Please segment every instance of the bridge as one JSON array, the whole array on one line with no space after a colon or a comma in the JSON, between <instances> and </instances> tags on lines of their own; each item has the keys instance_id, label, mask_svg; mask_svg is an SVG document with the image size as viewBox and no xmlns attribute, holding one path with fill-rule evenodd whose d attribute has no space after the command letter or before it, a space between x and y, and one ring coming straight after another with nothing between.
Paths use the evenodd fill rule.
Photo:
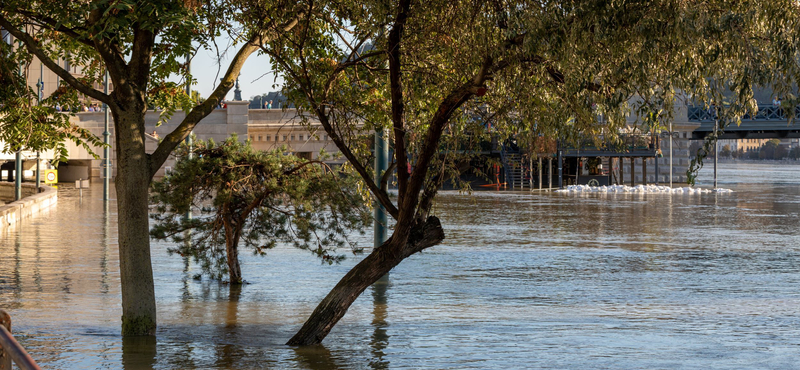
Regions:
<instances>
[{"instance_id":1,"label":"bridge","mask_svg":"<svg viewBox=\"0 0 800 370\"><path fill-rule=\"evenodd\" d=\"M745 115L738 126L731 124L719 135L719 139L743 139L800 138L800 106L788 111L780 106L768 105L758 105L758 112L754 115ZM698 127L692 131L692 139L700 140L713 133L716 120L715 112L704 107L694 106L687 106L688 121L699 123Z\"/></svg>"}]
</instances>

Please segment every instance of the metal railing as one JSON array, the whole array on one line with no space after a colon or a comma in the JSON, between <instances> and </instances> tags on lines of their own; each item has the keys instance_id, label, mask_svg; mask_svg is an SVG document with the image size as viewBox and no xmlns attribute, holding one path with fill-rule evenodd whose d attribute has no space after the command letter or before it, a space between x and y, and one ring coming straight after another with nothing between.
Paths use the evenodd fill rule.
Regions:
<instances>
[{"instance_id":1,"label":"metal railing","mask_svg":"<svg viewBox=\"0 0 800 370\"><path fill-rule=\"evenodd\" d=\"M562 150L569 152L613 153L624 153L645 152L650 151L654 152L660 148L660 138L656 135L649 133L643 133L639 134L625 134L617 136L614 140L607 140L603 137L596 141L583 141L576 145L566 145L562 147Z\"/></svg>"},{"instance_id":2,"label":"metal railing","mask_svg":"<svg viewBox=\"0 0 800 370\"><path fill-rule=\"evenodd\" d=\"M21 370L39 370L41 369L20 344L16 340L11 333L11 319L8 313L0 308L0 370L12 370L12 360Z\"/></svg>"},{"instance_id":3,"label":"metal railing","mask_svg":"<svg viewBox=\"0 0 800 370\"><path fill-rule=\"evenodd\" d=\"M742 117L742 120L761 121L773 121L786 120L789 118L787 113L791 114L791 109L785 109L780 106L764 104L766 105L759 105L757 113L753 116L747 114ZM708 108L700 106L688 106L687 112L689 121L709 122L713 121L717 118L716 113L714 108ZM800 106L794 108L794 118L800 118Z\"/></svg>"}]
</instances>

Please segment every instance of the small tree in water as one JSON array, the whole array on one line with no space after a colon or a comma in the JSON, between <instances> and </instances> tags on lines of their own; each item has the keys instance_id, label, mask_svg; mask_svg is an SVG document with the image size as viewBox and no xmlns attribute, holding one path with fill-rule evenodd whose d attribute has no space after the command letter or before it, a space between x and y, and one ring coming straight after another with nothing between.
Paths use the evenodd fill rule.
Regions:
<instances>
[{"instance_id":1,"label":"small tree in water","mask_svg":"<svg viewBox=\"0 0 800 370\"><path fill-rule=\"evenodd\" d=\"M218 147L211 140L199 143L194 158L184 158L178 161L176 169L163 179L153 184L151 202L158 206L151 216L157 223L151 230L151 236L159 240L171 239L180 245L168 252L192 257L202 266L203 272L217 279L227 273L231 283L238 284L243 282L238 255L238 246L241 240L258 255L263 255L278 242L288 242L299 248L309 250L328 263L338 262L345 257L333 253L337 248L347 245L347 234L354 230L361 230L370 219L370 215L353 177L332 170L320 161L310 161L283 154L283 150L256 151L247 143L241 143L234 135ZM190 209L195 213L192 218L183 217Z\"/></svg>"}]
</instances>

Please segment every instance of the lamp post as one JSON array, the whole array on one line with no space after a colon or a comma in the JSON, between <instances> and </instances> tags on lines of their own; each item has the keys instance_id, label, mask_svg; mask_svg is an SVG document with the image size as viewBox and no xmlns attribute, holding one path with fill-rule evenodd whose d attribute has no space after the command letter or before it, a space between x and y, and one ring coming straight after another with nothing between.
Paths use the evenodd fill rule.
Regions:
<instances>
[{"instance_id":1,"label":"lamp post","mask_svg":"<svg viewBox=\"0 0 800 370\"><path fill-rule=\"evenodd\" d=\"M15 154L15 200L20 200L22 197L21 189L22 179L22 161L21 150L18 150Z\"/></svg>"},{"instance_id":2,"label":"lamp post","mask_svg":"<svg viewBox=\"0 0 800 370\"><path fill-rule=\"evenodd\" d=\"M719 126L717 117L716 119L715 117L714 132L714 189L717 189L717 177L718 171L717 173L718 155L718 126Z\"/></svg>"},{"instance_id":3,"label":"lamp post","mask_svg":"<svg viewBox=\"0 0 800 370\"><path fill-rule=\"evenodd\" d=\"M38 98L38 105L42 106L40 105L43 98L43 63L40 62L40 78L37 84L38 92L37 96ZM41 182L40 171L40 152L37 151L36 156L36 173L35 177L36 191L38 194L40 187Z\"/></svg>"},{"instance_id":4,"label":"lamp post","mask_svg":"<svg viewBox=\"0 0 800 370\"><path fill-rule=\"evenodd\" d=\"M185 92L191 99L191 74L190 76L191 68L191 57L190 53L187 53L186 58L186 66L187 72ZM194 131L191 131L185 141L188 151L187 158L192 160L193 156L193 140L192 136ZM192 218L191 206L184 216L187 220ZM183 113L188 114L188 111Z\"/></svg>"},{"instance_id":5,"label":"lamp post","mask_svg":"<svg viewBox=\"0 0 800 370\"><path fill-rule=\"evenodd\" d=\"M103 136L105 145L103 151L103 164L102 168L103 178L103 199L106 203L109 200L111 167L110 169L110 149L109 147L110 143L109 120L109 108L107 104L103 102L104 120L104 129ZM107 69L104 78L104 92L107 96L108 92L109 76Z\"/></svg>"},{"instance_id":6,"label":"lamp post","mask_svg":"<svg viewBox=\"0 0 800 370\"><path fill-rule=\"evenodd\" d=\"M22 175L22 164L21 147L15 154L15 200L20 200L22 197L21 193ZM24 66L20 64L20 76L21 78L25 76L24 69L23 71Z\"/></svg>"},{"instance_id":7,"label":"lamp post","mask_svg":"<svg viewBox=\"0 0 800 370\"><path fill-rule=\"evenodd\" d=\"M671 188L673 185L673 137L672 120L670 120L669 125L669 178L669 182Z\"/></svg>"}]
</instances>

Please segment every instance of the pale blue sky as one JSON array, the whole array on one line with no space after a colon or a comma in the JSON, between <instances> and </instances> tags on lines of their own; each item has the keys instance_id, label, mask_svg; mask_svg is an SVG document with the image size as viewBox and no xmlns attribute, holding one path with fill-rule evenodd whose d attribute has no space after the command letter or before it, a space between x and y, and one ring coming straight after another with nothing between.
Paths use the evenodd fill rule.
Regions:
<instances>
[{"instance_id":1,"label":"pale blue sky","mask_svg":"<svg viewBox=\"0 0 800 370\"><path fill-rule=\"evenodd\" d=\"M240 85L243 100L248 100L252 96L279 90L283 82L280 78L276 81L275 76L271 71L270 59L266 56L253 54L247 60L240 74ZM220 66L217 62L216 53L212 50L199 50L193 59L191 69L197 83L191 88L200 92L201 96L205 98L209 96L218 83L220 78L228 68L231 58L237 50L235 46L230 48ZM229 38L217 38L221 53L229 44ZM232 100L234 96L233 87L226 96L226 100Z\"/></svg>"}]
</instances>

